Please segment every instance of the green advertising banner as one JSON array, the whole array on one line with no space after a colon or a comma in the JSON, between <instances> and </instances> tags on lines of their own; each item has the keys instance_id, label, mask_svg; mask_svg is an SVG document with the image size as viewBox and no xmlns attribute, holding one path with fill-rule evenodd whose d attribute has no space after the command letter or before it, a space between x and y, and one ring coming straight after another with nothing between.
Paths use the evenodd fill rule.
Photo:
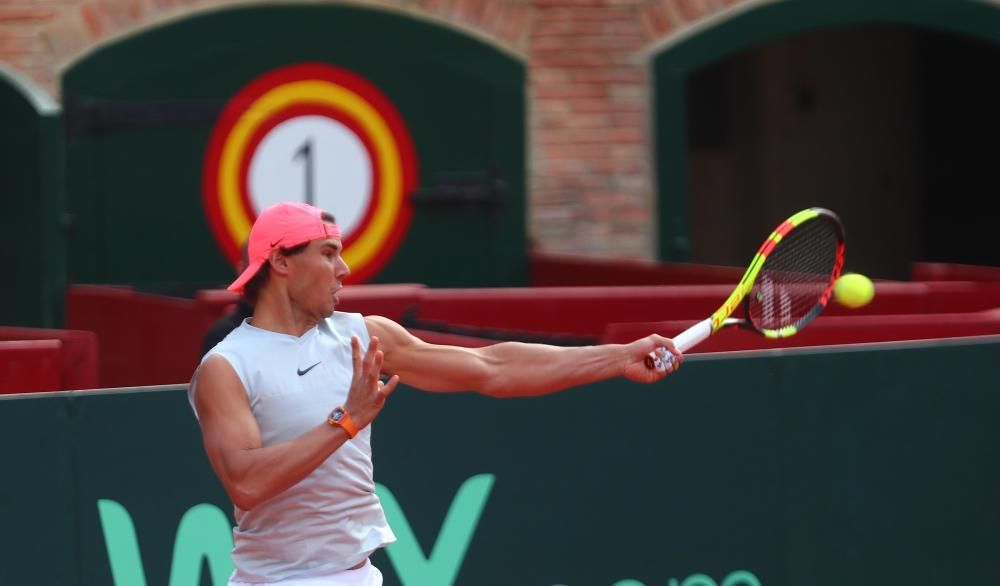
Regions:
<instances>
[{"instance_id":1,"label":"green advertising banner","mask_svg":"<svg viewBox=\"0 0 1000 586\"><path fill-rule=\"evenodd\" d=\"M939 585L1000 583L998 473L1000 394L999 339L978 342L693 357L679 373L653 388L615 380L536 399L497 400L471 394L441 395L400 388L377 420L373 443L378 491L399 541L373 557L389 585L662 586ZM198 429L181 387L142 390L58 393L0 400L0 439L7 448L7 467L0 488L1 550L0 584L221 586L230 572L231 509L203 454Z\"/></svg>"}]
</instances>

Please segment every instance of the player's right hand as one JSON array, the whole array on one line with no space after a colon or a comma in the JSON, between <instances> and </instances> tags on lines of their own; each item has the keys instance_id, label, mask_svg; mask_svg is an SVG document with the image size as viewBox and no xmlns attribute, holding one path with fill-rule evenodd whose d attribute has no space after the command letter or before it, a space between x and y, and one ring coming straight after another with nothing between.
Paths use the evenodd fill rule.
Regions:
<instances>
[{"instance_id":1,"label":"player's right hand","mask_svg":"<svg viewBox=\"0 0 1000 586\"><path fill-rule=\"evenodd\" d=\"M393 392L399 381L398 375L393 375L387 382L383 382L380 378L383 361L383 353L379 348L380 343L377 337L372 336L369 345L363 356L360 341L355 335L351 337L353 367L353 378L344 407L359 430L370 424L381 410L388 396Z\"/></svg>"}]
</instances>

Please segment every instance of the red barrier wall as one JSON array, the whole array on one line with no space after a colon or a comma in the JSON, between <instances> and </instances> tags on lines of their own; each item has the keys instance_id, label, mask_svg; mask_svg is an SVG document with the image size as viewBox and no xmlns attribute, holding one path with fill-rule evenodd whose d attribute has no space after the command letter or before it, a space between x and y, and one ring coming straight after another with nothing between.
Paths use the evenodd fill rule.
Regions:
<instances>
[{"instance_id":1,"label":"red barrier wall","mask_svg":"<svg viewBox=\"0 0 1000 586\"><path fill-rule=\"evenodd\" d=\"M0 327L0 340L6 341L7 345L0 349L0 365L3 365L0 383L5 392L20 392L87 389L98 387L99 352L98 339L94 332L84 331L15 327ZM50 349L54 342L58 350L54 355ZM37 342L46 342L40 345L28 342Z\"/></svg>"},{"instance_id":2,"label":"red barrier wall","mask_svg":"<svg viewBox=\"0 0 1000 586\"><path fill-rule=\"evenodd\" d=\"M477 347L503 338L545 341L560 344L627 341L654 331L670 336L712 313L731 291L732 281L722 284L595 287L541 287L510 289L432 289L416 284L350 286L341 292L340 310L385 316L404 324L427 341ZM194 299L180 299L147 294L120 287L73 286L68 290L67 326L95 332L101 344L99 386L107 387L186 383L200 359L201 338L208 329L237 299L229 291L201 290ZM943 280L920 282L876 282L876 299L866 308L851 311L833 303L819 319L794 338L776 342L739 332L724 332L699 347L697 351L761 348L1000 334L1000 281L972 282Z\"/></svg>"},{"instance_id":3,"label":"red barrier wall","mask_svg":"<svg viewBox=\"0 0 1000 586\"><path fill-rule=\"evenodd\" d=\"M812 346L909 340L949 338L1000 334L1000 308L994 310L971 313L820 317L796 335L788 338L773 340L735 328L721 330L688 353L696 353ZM661 322L629 323L609 324L600 341L606 343L625 343L654 332L669 336L673 336L694 324L693 319Z\"/></svg>"},{"instance_id":4,"label":"red barrier wall","mask_svg":"<svg viewBox=\"0 0 1000 586\"><path fill-rule=\"evenodd\" d=\"M92 331L100 341L99 375L93 387L118 387L186 383L201 359L201 345L203 337L214 321L229 311L237 300L237 296L225 290L200 290L193 300L137 292L127 287L76 285L68 288L66 311L68 327ZM383 315L392 319L401 320L406 307L418 303L423 285L362 285L349 287L341 293L341 310ZM470 345L470 341L455 337L451 341L464 345Z\"/></svg>"},{"instance_id":5,"label":"red barrier wall","mask_svg":"<svg viewBox=\"0 0 1000 586\"><path fill-rule=\"evenodd\" d=\"M416 316L419 322L434 321L475 327L601 336L608 323L633 322L655 322L704 319L714 312L732 291L732 285L645 286L625 287L567 287L508 289L427 289L421 298ZM871 316L974 312L1000 307L1000 283L940 282L915 283L905 282L877 282L875 300L865 307L853 311L832 302L823 316Z\"/></svg>"},{"instance_id":6,"label":"red barrier wall","mask_svg":"<svg viewBox=\"0 0 1000 586\"><path fill-rule=\"evenodd\" d=\"M68 327L93 331L100 341L99 384L103 388L181 383L188 381L200 358L200 346L203 335L215 320L224 313L229 304L216 300L204 301L167 297L136 292L125 287L89 286L76 285L70 287L67 293L66 318Z\"/></svg>"},{"instance_id":7,"label":"red barrier wall","mask_svg":"<svg viewBox=\"0 0 1000 586\"><path fill-rule=\"evenodd\" d=\"M735 285L743 275L745 268L681 263L663 263L616 259L597 259L561 254L532 252L529 256L529 281L532 287L575 286L679 285L690 284L722 284Z\"/></svg>"},{"instance_id":8,"label":"red barrier wall","mask_svg":"<svg viewBox=\"0 0 1000 586\"><path fill-rule=\"evenodd\" d=\"M23 341L0 341L0 394L61 390L61 382L59 374L60 368L61 341L57 340L39 340Z\"/></svg>"},{"instance_id":9,"label":"red barrier wall","mask_svg":"<svg viewBox=\"0 0 1000 586\"><path fill-rule=\"evenodd\" d=\"M915 281L966 281L989 282L1000 282L1000 267L992 267L941 263L914 263L911 267L911 279Z\"/></svg>"}]
</instances>

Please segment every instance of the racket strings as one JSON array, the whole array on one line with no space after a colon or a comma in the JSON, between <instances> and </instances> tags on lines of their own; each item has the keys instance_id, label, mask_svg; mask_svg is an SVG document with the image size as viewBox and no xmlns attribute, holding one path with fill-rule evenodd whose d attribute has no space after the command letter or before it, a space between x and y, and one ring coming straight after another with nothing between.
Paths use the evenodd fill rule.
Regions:
<instances>
[{"instance_id":1,"label":"racket strings","mask_svg":"<svg viewBox=\"0 0 1000 586\"><path fill-rule=\"evenodd\" d=\"M816 307L831 285L831 275L837 263L838 247L840 243L839 232L834 223L822 217L807 221L787 233L766 258L749 296L748 316L759 329L776 330L790 326L796 326L813 316Z\"/></svg>"}]
</instances>

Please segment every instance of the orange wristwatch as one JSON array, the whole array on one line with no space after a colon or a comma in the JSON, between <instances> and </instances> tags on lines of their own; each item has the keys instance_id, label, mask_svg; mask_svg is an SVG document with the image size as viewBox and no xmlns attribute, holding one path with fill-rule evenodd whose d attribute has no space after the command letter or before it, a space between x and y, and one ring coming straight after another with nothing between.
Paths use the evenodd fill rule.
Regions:
<instances>
[{"instance_id":1,"label":"orange wristwatch","mask_svg":"<svg viewBox=\"0 0 1000 586\"><path fill-rule=\"evenodd\" d=\"M338 406L329 414L327 422L333 426L339 426L348 434L349 438L354 438L358 432L358 430L346 409L342 406Z\"/></svg>"}]
</instances>

